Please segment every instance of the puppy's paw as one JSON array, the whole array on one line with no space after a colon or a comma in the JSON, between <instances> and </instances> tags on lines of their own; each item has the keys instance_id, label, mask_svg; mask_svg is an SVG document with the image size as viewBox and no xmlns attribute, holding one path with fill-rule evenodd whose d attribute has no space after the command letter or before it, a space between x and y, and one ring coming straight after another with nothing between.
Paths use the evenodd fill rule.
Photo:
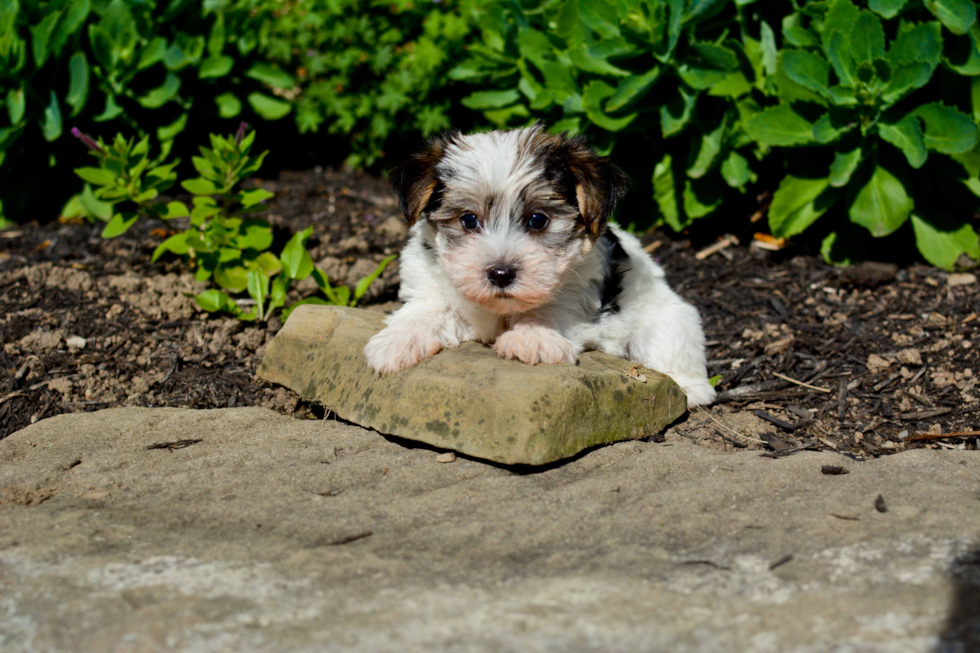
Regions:
<instances>
[{"instance_id":1,"label":"puppy's paw","mask_svg":"<svg viewBox=\"0 0 980 653\"><path fill-rule=\"evenodd\" d=\"M684 391L687 396L689 409L698 406L703 406L711 404L716 399L716 391L706 378L673 377L678 384Z\"/></svg>"},{"instance_id":2,"label":"puppy's paw","mask_svg":"<svg viewBox=\"0 0 980 653\"><path fill-rule=\"evenodd\" d=\"M364 350L369 365L379 374L390 374L416 365L423 360L432 357L443 348L442 342L428 330L424 329L389 326L370 339Z\"/></svg>"},{"instance_id":3,"label":"puppy's paw","mask_svg":"<svg viewBox=\"0 0 980 653\"><path fill-rule=\"evenodd\" d=\"M541 326L523 326L519 325L498 337L494 346L499 357L509 359L516 359L528 364L554 364L565 362L574 364L578 358L574 346L563 336L555 330Z\"/></svg>"}]
</instances>

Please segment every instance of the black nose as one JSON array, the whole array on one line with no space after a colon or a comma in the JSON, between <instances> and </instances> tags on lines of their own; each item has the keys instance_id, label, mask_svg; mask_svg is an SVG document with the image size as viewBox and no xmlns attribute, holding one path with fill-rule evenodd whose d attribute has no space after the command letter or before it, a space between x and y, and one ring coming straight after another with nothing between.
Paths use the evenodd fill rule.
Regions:
<instances>
[{"instance_id":1,"label":"black nose","mask_svg":"<svg viewBox=\"0 0 980 653\"><path fill-rule=\"evenodd\" d=\"M487 269L487 276L490 282L497 287L502 288L509 286L515 278L517 273L516 269L510 266L495 266Z\"/></svg>"}]
</instances>

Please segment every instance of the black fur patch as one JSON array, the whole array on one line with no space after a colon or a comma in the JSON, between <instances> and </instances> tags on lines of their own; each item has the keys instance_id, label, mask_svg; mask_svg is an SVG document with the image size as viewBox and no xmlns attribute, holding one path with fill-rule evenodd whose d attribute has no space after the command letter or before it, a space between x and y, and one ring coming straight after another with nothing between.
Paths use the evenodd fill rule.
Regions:
<instances>
[{"instance_id":1,"label":"black fur patch","mask_svg":"<svg viewBox=\"0 0 980 653\"><path fill-rule=\"evenodd\" d=\"M617 314L621 311L617 300L622 292L624 275L631 269L629 263L629 256L622 246L618 237L608 229L597 239L597 243L604 242L606 246L605 270L600 291L600 307L596 319L606 314Z\"/></svg>"}]
</instances>

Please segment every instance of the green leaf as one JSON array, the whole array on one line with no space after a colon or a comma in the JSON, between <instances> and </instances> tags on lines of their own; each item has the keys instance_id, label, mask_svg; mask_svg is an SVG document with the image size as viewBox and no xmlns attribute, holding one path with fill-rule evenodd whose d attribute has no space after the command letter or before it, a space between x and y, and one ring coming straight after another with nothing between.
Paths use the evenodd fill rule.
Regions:
<instances>
[{"instance_id":1,"label":"green leaf","mask_svg":"<svg viewBox=\"0 0 980 653\"><path fill-rule=\"evenodd\" d=\"M606 111L613 112L628 106L645 95L659 77L661 70L659 66L655 66L643 74L630 76L622 81L616 91L606 102L605 107Z\"/></svg>"},{"instance_id":2,"label":"green leaf","mask_svg":"<svg viewBox=\"0 0 980 653\"><path fill-rule=\"evenodd\" d=\"M692 219L704 217L711 214L720 206L722 199L721 186L715 181L706 179L686 180L683 196L684 210L687 216Z\"/></svg>"},{"instance_id":3,"label":"green leaf","mask_svg":"<svg viewBox=\"0 0 980 653\"><path fill-rule=\"evenodd\" d=\"M373 272L359 281L356 286L354 292L354 298L350 305L355 307L358 301L363 297L372 283L383 273L385 269L391 262L397 258L397 255L391 255L382 260Z\"/></svg>"},{"instance_id":4,"label":"green leaf","mask_svg":"<svg viewBox=\"0 0 980 653\"><path fill-rule=\"evenodd\" d=\"M902 183L896 177L879 165L875 169L865 185L857 194L848 211L851 222L863 226L875 237L881 237L891 234L906 221L914 207L914 203Z\"/></svg>"},{"instance_id":5,"label":"green leaf","mask_svg":"<svg viewBox=\"0 0 980 653\"><path fill-rule=\"evenodd\" d=\"M851 52L855 62L859 65L866 63L871 64L875 59L884 57L885 51L885 37L883 27L879 19L872 13L868 11L861 11L850 35Z\"/></svg>"},{"instance_id":6,"label":"green leaf","mask_svg":"<svg viewBox=\"0 0 980 653\"><path fill-rule=\"evenodd\" d=\"M263 201L274 197L275 194L264 189L260 188L243 191L239 194L239 201L243 207L247 208L257 204Z\"/></svg>"},{"instance_id":7,"label":"green leaf","mask_svg":"<svg viewBox=\"0 0 980 653\"><path fill-rule=\"evenodd\" d=\"M817 219L831 207L837 198L837 192L829 187L829 178L809 179L786 175L773 195L768 214L768 221L771 234L776 237L789 237L803 232Z\"/></svg>"},{"instance_id":8,"label":"green leaf","mask_svg":"<svg viewBox=\"0 0 980 653\"><path fill-rule=\"evenodd\" d=\"M655 166L652 179L654 192L653 197L665 221L674 231L679 232L689 225L690 221L680 214L676 194L676 188L672 165L672 158L666 153L663 158Z\"/></svg>"},{"instance_id":9,"label":"green leaf","mask_svg":"<svg viewBox=\"0 0 980 653\"><path fill-rule=\"evenodd\" d=\"M248 272L246 268L238 265L229 266L221 265L214 271L214 280L221 287L234 293L241 292L246 289L248 282Z\"/></svg>"},{"instance_id":10,"label":"green leaf","mask_svg":"<svg viewBox=\"0 0 980 653\"><path fill-rule=\"evenodd\" d=\"M157 63L163 59L167 50L167 42L165 38L161 37L157 37L152 40L141 50L137 65L137 70L143 70Z\"/></svg>"},{"instance_id":11,"label":"green leaf","mask_svg":"<svg viewBox=\"0 0 980 653\"><path fill-rule=\"evenodd\" d=\"M299 280L307 278L313 271L313 262L305 246L306 242L314 229L310 227L294 235L287 243L283 249L280 258L285 273L292 279Z\"/></svg>"},{"instance_id":12,"label":"green leaf","mask_svg":"<svg viewBox=\"0 0 980 653\"><path fill-rule=\"evenodd\" d=\"M976 20L976 11L974 3L970 0L924 0L923 5L953 33L959 35L966 34Z\"/></svg>"},{"instance_id":13,"label":"green leaf","mask_svg":"<svg viewBox=\"0 0 980 653\"><path fill-rule=\"evenodd\" d=\"M77 168L73 171L83 180L99 186L110 186L115 184L115 176L109 171L102 168L85 167L81 168Z\"/></svg>"},{"instance_id":14,"label":"green leaf","mask_svg":"<svg viewBox=\"0 0 980 653\"><path fill-rule=\"evenodd\" d=\"M882 96L886 103L893 104L905 95L915 89L924 86L929 80L933 73L934 67L927 63L921 62L899 66L893 73L892 77Z\"/></svg>"},{"instance_id":15,"label":"green leaf","mask_svg":"<svg viewBox=\"0 0 980 653\"><path fill-rule=\"evenodd\" d=\"M181 85L180 77L172 73L168 73L164 83L160 86L151 90L141 97L135 99L143 107L152 109L159 108L174 98L179 90Z\"/></svg>"},{"instance_id":16,"label":"green leaf","mask_svg":"<svg viewBox=\"0 0 980 653\"><path fill-rule=\"evenodd\" d=\"M241 112L242 104L234 94L228 92L215 96L215 102L218 106L219 116L222 118L232 118L236 116Z\"/></svg>"},{"instance_id":17,"label":"green leaf","mask_svg":"<svg viewBox=\"0 0 980 653\"><path fill-rule=\"evenodd\" d=\"M943 42L940 23L934 21L916 25L900 33L890 46L887 57L894 69L904 65L916 63L926 63L933 67L937 66L941 58L943 47Z\"/></svg>"},{"instance_id":18,"label":"green leaf","mask_svg":"<svg viewBox=\"0 0 980 653\"><path fill-rule=\"evenodd\" d=\"M477 91L462 99L461 103L468 108L476 110L480 110L500 108L512 105L520 100L520 93L515 89L506 89L508 90L486 91Z\"/></svg>"},{"instance_id":19,"label":"green leaf","mask_svg":"<svg viewBox=\"0 0 980 653\"><path fill-rule=\"evenodd\" d=\"M727 115L719 123L716 127L709 132L702 132L700 141L692 140L692 155L693 161L689 165L687 172L688 177L697 179L703 177L713 166L721 151L727 128Z\"/></svg>"},{"instance_id":20,"label":"green leaf","mask_svg":"<svg viewBox=\"0 0 980 653\"><path fill-rule=\"evenodd\" d=\"M137 213L122 213L120 214L115 214L105 226L101 234L102 239L109 239L117 237L123 234L135 223L139 216Z\"/></svg>"},{"instance_id":21,"label":"green leaf","mask_svg":"<svg viewBox=\"0 0 980 653\"><path fill-rule=\"evenodd\" d=\"M893 145L902 151L913 168L918 169L925 163L927 156L926 143L918 121L911 113L895 124L878 123L878 134L885 141Z\"/></svg>"},{"instance_id":22,"label":"green leaf","mask_svg":"<svg viewBox=\"0 0 980 653\"><path fill-rule=\"evenodd\" d=\"M732 151L721 166L720 171L722 176L727 184L733 188L742 189L746 183L754 182L757 176L752 171L747 160L742 156L736 152Z\"/></svg>"},{"instance_id":23,"label":"green leaf","mask_svg":"<svg viewBox=\"0 0 980 653\"><path fill-rule=\"evenodd\" d=\"M775 40L775 36L769 24L762 20L760 29L762 53L762 64L766 74L770 76L776 74L778 52Z\"/></svg>"},{"instance_id":24,"label":"green leaf","mask_svg":"<svg viewBox=\"0 0 980 653\"><path fill-rule=\"evenodd\" d=\"M724 80L731 73L738 69L738 59L736 53L727 48L709 43L696 43L688 49L688 55L677 69L678 74L684 82L693 88L701 90L706 89Z\"/></svg>"},{"instance_id":25,"label":"green leaf","mask_svg":"<svg viewBox=\"0 0 980 653\"><path fill-rule=\"evenodd\" d=\"M819 43L817 36L808 28L804 25L804 17L798 13L794 13L785 16L782 20L782 34L787 43L794 46L803 47L813 46Z\"/></svg>"},{"instance_id":26,"label":"green leaf","mask_svg":"<svg viewBox=\"0 0 980 653\"><path fill-rule=\"evenodd\" d=\"M253 92L246 97L253 110L263 118L267 120L277 120L287 115L292 110L292 103L275 99L261 93Z\"/></svg>"},{"instance_id":27,"label":"green leaf","mask_svg":"<svg viewBox=\"0 0 980 653\"><path fill-rule=\"evenodd\" d=\"M810 90L822 94L826 94L829 83L830 64L822 58L805 50L790 50L783 52L783 64L787 74L793 81Z\"/></svg>"},{"instance_id":28,"label":"green leaf","mask_svg":"<svg viewBox=\"0 0 980 653\"><path fill-rule=\"evenodd\" d=\"M100 115L93 118L94 122L103 122L111 120L121 114L123 110L116 102L114 96L110 95L107 95L104 110Z\"/></svg>"},{"instance_id":29,"label":"green leaf","mask_svg":"<svg viewBox=\"0 0 980 653\"><path fill-rule=\"evenodd\" d=\"M630 75L630 72L617 67L609 63L605 60L594 56L586 46L582 45L568 50L567 54L574 65L581 70L602 75L617 77L626 77Z\"/></svg>"},{"instance_id":30,"label":"green leaf","mask_svg":"<svg viewBox=\"0 0 980 653\"><path fill-rule=\"evenodd\" d=\"M664 104L659 109L663 137L667 138L681 132L691 120L697 99L698 93L689 91L686 87L678 84L677 89L678 94L673 96Z\"/></svg>"},{"instance_id":31,"label":"green leaf","mask_svg":"<svg viewBox=\"0 0 980 653\"><path fill-rule=\"evenodd\" d=\"M50 51L48 46L50 38L58 21L62 14L62 11L52 11L34 26L30 28L32 52L38 69L42 67Z\"/></svg>"},{"instance_id":32,"label":"green leaf","mask_svg":"<svg viewBox=\"0 0 980 653\"><path fill-rule=\"evenodd\" d=\"M103 202L96 198L89 184L85 184L80 199L81 205L91 214L101 221L106 222L111 219L114 211L112 203Z\"/></svg>"},{"instance_id":33,"label":"green leaf","mask_svg":"<svg viewBox=\"0 0 980 653\"><path fill-rule=\"evenodd\" d=\"M70 105L73 109L71 115L74 117L81 111L85 104L87 98L89 87L89 74L86 56L83 52L77 52L69 59L69 68L70 84L68 93L66 97L66 103Z\"/></svg>"},{"instance_id":34,"label":"green leaf","mask_svg":"<svg viewBox=\"0 0 980 653\"><path fill-rule=\"evenodd\" d=\"M813 125L794 111L788 104L768 108L748 121L743 127L749 136L761 144L775 146L788 146L809 143L813 141Z\"/></svg>"},{"instance_id":35,"label":"green leaf","mask_svg":"<svg viewBox=\"0 0 980 653\"><path fill-rule=\"evenodd\" d=\"M852 225L848 225L840 229L830 233L823 240L821 246L821 255L828 264L839 266L847 266L863 260L866 252L865 241L867 232Z\"/></svg>"},{"instance_id":36,"label":"green leaf","mask_svg":"<svg viewBox=\"0 0 980 653\"><path fill-rule=\"evenodd\" d=\"M210 195L217 194L220 190L211 182L201 178L196 178L181 182L182 187L189 192L195 195Z\"/></svg>"},{"instance_id":37,"label":"green leaf","mask_svg":"<svg viewBox=\"0 0 980 653\"><path fill-rule=\"evenodd\" d=\"M919 251L928 262L937 267L951 271L956 268L961 256L965 255L975 262L980 260L980 244L978 244L978 236L970 224L955 219L940 211L927 207L923 207L912 213L911 219Z\"/></svg>"},{"instance_id":38,"label":"green leaf","mask_svg":"<svg viewBox=\"0 0 980 653\"><path fill-rule=\"evenodd\" d=\"M44 138L49 142L56 140L62 135L62 117L57 97L54 91L50 91L50 100L48 105L44 111L44 123L42 129Z\"/></svg>"},{"instance_id":39,"label":"green leaf","mask_svg":"<svg viewBox=\"0 0 980 653\"><path fill-rule=\"evenodd\" d=\"M192 231L185 231L166 238L155 250L151 258L151 262L156 262L163 253L170 252L181 256L190 253L190 248L187 242L188 237Z\"/></svg>"},{"instance_id":40,"label":"green leaf","mask_svg":"<svg viewBox=\"0 0 980 653\"><path fill-rule=\"evenodd\" d=\"M189 212L188 207L183 202L177 201L172 201L167 203L165 210L157 216L162 219L167 220L183 217L189 217Z\"/></svg>"},{"instance_id":41,"label":"green leaf","mask_svg":"<svg viewBox=\"0 0 980 653\"><path fill-rule=\"evenodd\" d=\"M925 144L930 149L948 154L959 154L972 149L977 143L980 133L975 123L967 116L957 110L937 102L923 105L912 111L911 115L922 119L925 125Z\"/></svg>"},{"instance_id":42,"label":"green leaf","mask_svg":"<svg viewBox=\"0 0 980 653\"><path fill-rule=\"evenodd\" d=\"M901 12L907 1L908 0L869 0L869 8L876 13L887 19L893 18Z\"/></svg>"},{"instance_id":43,"label":"green leaf","mask_svg":"<svg viewBox=\"0 0 980 653\"><path fill-rule=\"evenodd\" d=\"M263 251L272 245L273 239L272 229L267 221L260 219L249 219L242 223L237 244L241 249L252 249L258 251Z\"/></svg>"},{"instance_id":44,"label":"green leaf","mask_svg":"<svg viewBox=\"0 0 980 653\"><path fill-rule=\"evenodd\" d=\"M171 140L185 130L188 118L188 113L184 111L178 118L178 119L169 125L164 126L157 128L157 136L158 140L163 141Z\"/></svg>"},{"instance_id":45,"label":"green leaf","mask_svg":"<svg viewBox=\"0 0 980 653\"><path fill-rule=\"evenodd\" d=\"M275 88L290 89L296 85L294 78L284 71L270 64L256 63L244 75Z\"/></svg>"},{"instance_id":46,"label":"green leaf","mask_svg":"<svg viewBox=\"0 0 980 653\"><path fill-rule=\"evenodd\" d=\"M830 186L837 188L845 187L849 182L853 174L857 169L863 158L863 151L859 146L849 151L837 151L830 169L829 182Z\"/></svg>"},{"instance_id":47,"label":"green leaf","mask_svg":"<svg viewBox=\"0 0 980 653\"><path fill-rule=\"evenodd\" d=\"M960 37L953 37L947 41L946 53L946 64L953 70L961 75L970 76L980 75L980 23L974 22L967 35Z\"/></svg>"},{"instance_id":48,"label":"green leaf","mask_svg":"<svg viewBox=\"0 0 980 653\"><path fill-rule=\"evenodd\" d=\"M282 266L278 258L272 253L267 251L259 254L253 261L259 270L270 276L277 274L283 270Z\"/></svg>"},{"instance_id":49,"label":"green leaf","mask_svg":"<svg viewBox=\"0 0 980 653\"><path fill-rule=\"evenodd\" d=\"M852 88L857 86L857 67L845 33L835 30L824 48L828 58L842 86Z\"/></svg>"},{"instance_id":50,"label":"green leaf","mask_svg":"<svg viewBox=\"0 0 980 653\"><path fill-rule=\"evenodd\" d=\"M6 102L9 117L11 125L17 125L21 120L25 112L25 94L23 89L12 89L7 93Z\"/></svg>"},{"instance_id":51,"label":"green leaf","mask_svg":"<svg viewBox=\"0 0 980 653\"><path fill-rule=\"evenodd\" d=\"M234 62L233 57L223 55L209 57L202 62L198 72L199 79L223 77L231 72Z\"/></svg>"},{"instance_id":52,"label":"green leaf","mask_svg":"<svg viewBox=\"0 0 980 653\"><path fill-rule=\"evenodd\" d=\"M247 277L247 290L250 296L256 303L257 314L259 321L265 318L265 304L269 294L270 278L268 275L259 270L253 270L248 272Z\"/></svg>"},{"instance_id":53,"label":"green leaf","mask_svg":"<svg viewBox=\"0 0 980 653\"><path fill-rule=\"evenodd\" d=\"M605 114L601 108L603 101L615 94L615 89L605 82L598 80L593 80L586 85L582 98L582 106L589 120L603 129L614 132L622 130L634 120L638 114L634 112L622 117L611 117Z\"/></svg>"},{"instance_id":54,"label":"green leaf","mask_svg":"<svg viewBox=\"0 0 980 653\"><path fill-rule=\"evenodd\" d=\"M213 289L202 292L194 297L196 303L204 310L208 312L215 312L222 311L230 313L234 315L239 315L241 310L231 297L222 291L216 289Z\"/></svg>"},{"instance_id":55,"label":"green leaf","mask_svg":"<svg viewBox=\"0 0 980 653\"><path fill-rule=\"evenodd\" d=\"M819 143L826 144L837 140L843 135L858 126L860 116L853 111L831 107L831 110L819 118L813 126L813 137Z\"/></svg>"}]
</instances>

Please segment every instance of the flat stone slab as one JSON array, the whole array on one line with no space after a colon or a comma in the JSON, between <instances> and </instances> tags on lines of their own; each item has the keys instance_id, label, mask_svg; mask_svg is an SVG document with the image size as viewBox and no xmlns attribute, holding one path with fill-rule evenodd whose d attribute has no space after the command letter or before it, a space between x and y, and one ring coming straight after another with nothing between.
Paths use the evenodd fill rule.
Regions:
<instances>
[{"instance_id":1,"label":"flat stone slab","mask_svg":"<svg viewBox=\"0 0 980 653\"><path fill-rule=\"evenodd\" d=\"M977 452L915 450L863 463L830 452L804 452L776 461L751 451L725 452L686 443L623 442L595 450L563 465L525 474L464 458L442 465L429 447L404 448L371 431L331 420L299 421L259 407L205 411L129 408L51 417L0 441L0 649L5 653L96 651L376 651L749 652L964 653L980 650L980 462ZM823 475L821 465L844 466L848 475ZM874 508L880 494L888 512Z\"/></svg>"},{"instance_id":2,"label":"flat stone slab","mask_svg":"<svg viewBox=\"0 0 980 653\"><path fill-rule=\"evenodd\" d=\"M599 352L584 353L577 364L531 365L499 359L490 347L473 342L442 352L412 368L381 378L368 365L362 351L368 340L384 328L384 315L366 310L325 306L301 306L294 311L269 347L257 375L267 380L286 386L307 399L319 401L342 418L379 431L501 463L539 465L568 458L592 446L641 437L663 430L686 411L686 396L672 379L651 369L639 368L646 380L641 382L627 375L630 362Z\"/></svg>"}]
</instances>

